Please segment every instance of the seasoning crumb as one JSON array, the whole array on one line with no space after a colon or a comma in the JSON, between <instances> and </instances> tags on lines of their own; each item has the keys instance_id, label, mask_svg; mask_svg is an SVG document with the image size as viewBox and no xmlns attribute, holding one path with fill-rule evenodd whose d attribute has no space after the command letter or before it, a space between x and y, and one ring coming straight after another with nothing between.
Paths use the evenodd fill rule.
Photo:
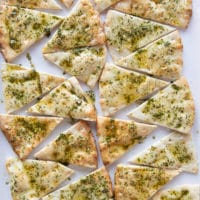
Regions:
<instances>
[{"instance_id":1,"label":"seasoning crumb","mask_svg":"<svg viewBox=\"0 0 200 200\"><path fill-rule=\"evenodd\" d=\"M34 64L33 64L31 56L29 52L26 54L26 57L29 62L31 67L34 68L35 68Z\"/></svg>"}]
</instances>

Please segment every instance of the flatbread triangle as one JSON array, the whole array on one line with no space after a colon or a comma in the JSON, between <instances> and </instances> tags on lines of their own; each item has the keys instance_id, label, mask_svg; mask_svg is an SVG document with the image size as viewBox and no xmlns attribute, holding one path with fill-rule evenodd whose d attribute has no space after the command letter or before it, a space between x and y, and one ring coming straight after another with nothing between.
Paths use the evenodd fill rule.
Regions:
<instances>
[{"instance_id":1,"label":"flatbread triangle","mask_svg":"<svg viewBox=\"0 0 200 200\"><path fill-rule=\"evenodd\" d=\"M86 83L90 88L94 88L99 78L103 68L105 64L106 56L106 50L105 46L96 46L92 47L89 47L77 48L69 50L63 52L59 52L44 54L44 57L48 60L55 64L66 72L76 77L80 80Z\"/></svg>"},{"instance_id":2,"label":"flatbread triangle","mask_svg":"<svg viewBox=\"0 0 200 200\"><path fill-rule=\"evenodd\" d=\"M131 148L140 143L154 130L156 129L156 126L149 125L140 123L137 123L133 121L128 120L114 119L106 117L98 117L97 120L97 129L98 141L102 158L104 165L108 165L112 163L118 159L131 149Z\"/></svg>"},{"instance_id":3,"label":"flatbread triangle","mask_svg":"<svg viewBox=\"0 0 200 200\"><path fill-rule=\"evenodd\" d=\"M32 8L33 10L33 8L46 9L50 9L57 10L62 8L57 4L55 0L27 0L23 1L15 0L0 0L0 5L5 5L16 6L28 8Z\"/></svg>"},{"instance_id":4,"label":"flatbread triangle","mask_svg":"<svg viewBox=\"0 0 200 200\"><path fill-rule=\"evenodd\" d=\"M1 114L0 117L0 128L7 139L11 145L13 149L20 159L24 159L31 153L33 149L41 143L55 128L62 120L62 118L42 117L29 116L17 115L7 115Z\"/></svg>"},{"instance_id":5,"label":"flatbread triangle","mask_svg":"<svg viewBox=\"0 0 200 200\"><path fill-rule=\"evenodd\" d=\"M180 171L178 170L169 170L154 168L137 166L125 165L121 164L117 166L115 173L115 200L121 200L121 199L125 200L136 199L145 200L149 199L161 188L168 183L180 173Z\"/></svg>"},{"instance_id":6,"label":"flatbread triangle","mask_svg":"<svg viewBox=\"0 0 200 200\"><path fill-rule=\"evenodd\" d=\"M119 1L121 0L94 0L94 2L96 6L98 11L101 12L108 8Z\"/></svg>"},{"instance_id":7,"label":"flatbread triangle","mask_svg":"<svg viewBox=\"0 0 200 200\"><path fill-rule=\"evenodd\" d=\"M50 40L45 46L43 49L43 53L50 53L55 52L64 51L75 48L80 47L90 46L101 45L105 43L105 37L99 13L95 10L93 6L89 0L79 0L79 1L70 15L65 18L63 22L59 28Z\"/></svg>"},{"instance_id":8,"label":"flatbread triangle","mask_svg":"<svg viewBox=\"0 0 200 200\"><path fill-rule=\"evenodd\" d=\"M73 170L70 169L58 163L49 161L29 160L21 161L17 159L14 158L7 160L6 165L7 170L10 176L10 181L11 193L13 200L34 200L39 199L55 189L63 182L73 174Z\"/></svg>"},{"instance_id":9,"label":"flatbread triangle","mask_svg":"<svg viewBox=\"0 0 200 200\"><path fill-rule=\"evenodd\" d=\"M182 56L183 52L183 47L180 36L179 31L175 31L163 37L136 51L128 56L123 58L119 60L114 61L117 65L130 69L150 74L157 77L172 80L180 78L181 70L182 72L183 60Z\"/></svg>"},{"instance_id":10,"label":"flatbread triangle","mask_svg":"<svg viewBox=\"0 0 200 200\"><path fill-rule=\"evenodd\" d=\"M196 155L194 147L192 140L191 135L185 135L175 132L170 134L170 135L165 137L150 147L134 157L135 158L131 159L131 163L143 165L168 169L180 169L187 172L196 173L198 172L198 164Z\"/></svg>"},{"instance_id":11,"label":"flatbread triangle","mask_svg":"<svg viewBox=\"0 0 200 200\"><path fill-rule=\"evenodd\" d=\"M191 185L188 184L184 185L176 186L172 188L164 189L157 193L153 198L153 200L161 200L166 199L164 200L178 199L185 200L183 199L190 200L188 199L195 200L200 200L200 185Z\"/></svg>"},{"instance_id":12,"label":"flatbread triangle","mask_svg":"<svg viewBox=\"0 0 200 200\"><path fill-rule=\"evenodd\" d=\"M42 160L50 160L60 162L64 164L70 164L77 165L85 167L93 168L97 168L98 161L97 158L97 152L93 135L89 126L86 122L80 121L61 134L54 140L34 155L35 158Z\"/></svg>"},{"instance_id":13,"label":"flatbread triangle","mask_svg":"<svg viewBox=\"0 0 200 200\"><path fill-rule=\"evenodd\" d=\"M15 58L21 54L32 45L45 36L49 36L52 29L62 21L62 18L48 13L43 12L30 9L17 7L16 6L12 6L0 5L0 22L1 20L0 27L0 49L6 61L9 62L13 61Z\"/></svg>"},{"instance_id":14,"label":"flatbread triangle","mask_svg":"<svg viewBox=\"0 0 200 200\"><path fill-rule=\"evenodd\" d=\"M190 21L192 14L192 0L182 0L176 1L164 0L160 1L154 0L123 0L119 2L114 6L114 9L133 15L148 19L154 20L163 23L167 24L181 28L187 28L188 25Z\"/></svg>"},{"instance_id":15,"label":"flatbread triangle","mask_svg":"<svg viewBox=\"0 0 200 200\"><path fill-rule=\"evenodd\" d=\"M153 78L144 74L143 74L128 70L122 68L109 63L107 63L102 73L99 84L100 98L100 103L104 116L110 116L121 109L135 102L135 101L143 99L150 95L154 92L168 85L168 82Z\"/></svg>"},{"instance_id":16,"label":"flatbread triangle","mask_svg":"<svg viewBox=\"0 0 200 200\"><path fill-rule=\"evenodd\" d=\"M83 91L78 81L75 77L73 77L65 81L54 89L48 94L41 99L41 100L30 108L29 107L28 112L37 114L54 116L63 117L69 119L81 119L91 121L96 121L96 111L93 100L89 94L88 96L88 93Z\"/></svg>"},{"instance_id":17,"label":"flatbread triangle","mask_svg":"<svg viewBox=\"0 0 200 200\"><path fill-rule=\"evenodd\" d=\"M62 198L67 200L74 199L85 199L90 200L99 199L104 200L102 199L111 200L113 199L112 186L110 178L108 173L105 167L102 167L77 181L60 189L56 191L51 193L42 199L43 200L49 200L60 199Z\"/></svg>"},{"instance_id":18,"label":"flatbread triangle","mask_svg":"<svg viewBox=\"0 0 200 200\"><path fill-rule=\"evenodd\" d=\"M105 25L105 32L107 41L107 45L112 58L115 60L117 60L126 56L127 56L132 53L136 50L142 47L143 47L153 41L158 39L163 36L172 32L175 31L175 28L152 21L133 16L116 11L112 10L109 10L106 16Z\"/></svg>"},{"instance_id":19,"label":"flatbread triangle","mask_svg":"<svg viewBox=\"0 0 200 200\"><path fill-rule=\"evenodd\" d=\"M32 68L26 68L20 65L5 63L4 66L1 71L2 77L2 85L4 98L5 106L7 113L11 113L18 110L19 109L30 103L35 99L48 92L54 88L65 80L64 78L45 73L39 72Z\"/></svg>"},{"instance_id":20,"label":"flatbread triangle","mask_svg":"<svg viewBox=\"0 0 200 200\"><path fill-rule=\"evenodd\" d=\"M166 88L162 90L157 94L142 104L134 110L127 115L132 118L136 118L146 122L155 124L166 127L170 129L175 130L182 133L188 134L190 131L194 122L195 113L194 102L191 91L189 85L187 81L183 76L180 79L171 84Z\"/></svg>"}]
</instances>

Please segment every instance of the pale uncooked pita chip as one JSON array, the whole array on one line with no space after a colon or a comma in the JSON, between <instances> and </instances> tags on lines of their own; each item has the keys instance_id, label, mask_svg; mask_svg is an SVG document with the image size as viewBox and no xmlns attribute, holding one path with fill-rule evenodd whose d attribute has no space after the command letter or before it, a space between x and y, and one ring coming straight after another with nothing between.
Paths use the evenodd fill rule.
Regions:
<instances>
[{"instance_id":1,"label":"pale uncooked pita chip","mask_svg":"<svg viewBox=\"0 0 200 200\"><path fill-rule=\"evenodd\" d=\"M26 160L22 162L22 161L13 158L8 160L6 164L7 169L10 176L10 181L11 193L13 200L37 200L54 190L63 182L73 174L73 170L70 169L58 163L49 161Z\"/></svg>"},{"instance_id":2,"label":"pale uncooked pita chip","mask_svg":"<svg viewBox=\"0 0 200 200\"><path fill-rule=\"evenodd\" d=\"M0 49L6 61L10 62L22 53L28 48L39 40L46 35L49 36L52 29L62 21L62 18L48 13L43 12L30 9L23 8L12 6L1 5L0 8Z\"/></svg>"},{"instance_id":3,"label":"pale uncooked pita chip","mask_svg":"<svg viewBox=\"0 0 200 200\"><path fill-rule=\"evenodd\" d=\"M117 65L130 69L143 72L158 77L170 80L172 80L180 78L181 70L182 72L183 60L182 56L183 52L183 46L182 44L180 35L178 31L175 31L164 37L151 43L143 48L140 49L126 57L116 61L115 62Z\"/></svg>"},{"instance_id":4,"label":"pale uncooked pita chip","mask_svg":"<svg viewBox=\"0 0 200 200\"><path fill-rule=\"evenodd\" d=\"M30 108L28 109L28 113L29 112L37 114L54 116L63 117L69 119L81 119L91 121L96 121L96 111L93 100L92 99L90 95L83 91L78 81L75 77L73 77L65 81L54 89L48 94L41 99L41 100Z\"/></svg>"},{"instance_id":5,"label":"pale uncooked pita chip","mask_svg":"<svg viewBox=\"0 0 200 200\"><path fill-rule=\"evenodd\" d=\"M188 25L190 21L192 14L192 0L161 0L163 1L157 0L122 0L115 5L114 8L120 11L137 16L148 19L151 19L159 22L164 23L182 28L187 28Z\"/></svg>"},{"instance_id":6,"label":"pale uncooked pita chip","mask_svg":"<svg viewBox=\"0 0 200 200\"><path fill-rule=\"evenodd\" d=\"M56 191L51 193L42 199L43 200L50 200L61 199L70 200L74 199L89 200L112 200L113 195L112 190L112 184L108 173L104 166L77 181L60 189Z\"/></svg>"},{"instance_id":7,"label":"pale uncooked pita chip","mask_svg":"<svg viewBox=\"0 0 200 200\"><path fill-rule=\"evenodd\" d=\"M149 76L128 70L118 67L112 64L106 64L100 79L99 87L100 93L100 102L102 110L105 116L109 116L113 114L119 110L136 101L143 99L154 92L168 85L168 82L153 78Z\"/></svg>"},{"instance_id":8,"label":"pale uncooked pita chip","mask_svg":"<svg viewBox=\"0 0 200 200\"><path fill-rule=\"evenodd\" d=\"M191 129L194 122L195 113L195 109L194 102L189 85L186 79L183 77L171 84L166 88L162 90L157 94L142 104L134 110L127 115L130 117L139 119L149 123L160 125L179 132L185 133L189 133Z\"/></svg>"},{"instance_id":9,"label":"pale uncooked pita chip","mask_svg":"<svg viewBox=\"0 0 200 200\"><path fill-rule=\"evenodd\" d=\"M81 121L80 121L64 132L60 134L57 138L50 143L45 146L45 147L35 154L35 158L42 160L48 160L60 162L64 164L70 164L82 166L84 167L95 168L97 167L98 161L97 152L92 132L89 126L85 122Z\"/></svg>"},{"instance_id":10,"label":"pale uncooked pita chip","mask_svg":"<svg viewBox=\"0 0 200 200\"><path fill-rule=\"evenodd\" d=\"M95 10L93 6L89 0L79 0L75 8L71 13L70 15L65 18L63 22L59 28L50 40L45 46L43 49L43 53L49 53L69 50L70 49L81 47L90 46L100 45L105 43L105 37L99 13Z\"/></svg>"},{"instance_id":11,"label":"pale uncooked pita chip","mask_svg":"<svg viewBox=\"0 0 200 200\"><path fill-rule=\"evenodd\" d=\"M71 74L71 75L76 77L87 84L90 88L94 88L95 85L98 80L103 68L105 64L106 56L106 48L103 46L97 46L95 47L91 47L77 48L63 52L59 52L44 54L44 57L61 68L62 69L67 73Z\"/></svg>"},{"instance_id":12,"label":"pale uncooked pita chip","mask_svg":"<svg viewBox=\"0 0 200 200\"><path fill-rule=\"evenodd\" d=\"M19 65L6 63L2 69L1 71L2 75L2 84L5 106L7 113L11 113L21 108L30 103L35 99L48 92L54 88L65 80L64 78L36 71L32 68L26 68Z\"/></svg>"},{"instance_id":13,"label":"pale uncooked pita chip","mask_svg":"<svg viewBox=\"0 0 200 200\"><path fill-rule=\"evenodd\" d=\"M138 166L123 165L121 164L117 166L115 173L115 200L131 200L135 199L144 200L150 199L158 190L168 183L180 173L180 171L176 170L169 170L154 168Z\"/></svg>"},{"instance_id":14,"label":"pale uncooked pita chip","mask_svg":"<svg viewBox=\"0 0 200 200\"><path fill-rule=\"evenodd\" d=\"M165 35L175 30L175 29L169 26L165 25L152 21L147 20L137 17L121 13L116 11L110 10L109 10L106 17L105 26L105 31L107 40L107 44L111 55L114 60L117 60L126 56L127 56L132 53L136 50Z\"/></svg>"},{"instance_id":15,"label":"pale uncooked pita chip","mask_svg":"<svg viewBox=\"0 0 200 200\"><path fill-rule=\"evenodd\" d=\"M43 141L55 128L62 120L62 118L42 117L31 116L15 115L5 115L1 114L0 117L0 128L8 140L11 145L13 149L19 157L20 159L24 159L31 153L33 149Z\"/></svg>"},{"instance_id":16,"label":"pale uncooked pita chip","mask_svg":"<svg viewBox=\"0 0 200 200\"><path fill-rule=\"evenodd\" d=\"M104 165L107 165L112 163L118 159L122 156L129 150L136 145L142 142L152 131L156 129L156 126L155 126L139 123L129 120L114 119L106 117L98 117L97 120L97 129L98 141L100 148L102 158Z\"/></svg>"},{"instance_id":17,"label":"pale uncooked pita chip","mask_svg":"<svg viewBox=\"0 0 200 200\"><path fill-rule=\"evenodd\" d=\"M198 163L194 147L192 140L191 135L184 135L180 133L174 132L159 141L133 158L131 161L132 163L137 164L155 167L170 169L181 169L181 170L193 173L197 173L198 171Z\"/></svg>"}]
</instances>

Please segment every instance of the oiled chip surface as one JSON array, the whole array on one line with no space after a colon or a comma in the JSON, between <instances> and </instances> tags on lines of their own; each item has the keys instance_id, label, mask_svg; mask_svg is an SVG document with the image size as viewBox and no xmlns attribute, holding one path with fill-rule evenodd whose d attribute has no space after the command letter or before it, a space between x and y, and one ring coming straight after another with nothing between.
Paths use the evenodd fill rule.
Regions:
<instances>
[{"instance_id":1,"label":"oiled chip surface","mask_svg":"<svg viewBox=\"0 0 200 200\"><path fill-rule=\"evenodd\" d=\"M194 122L195 112L194 102L191 91L189 85L187 81L183 76L180 79L171 84L166 88L162 90L157 94L142 104L134 110L127 115L132 118L136 118L147 122L152 123L159 125L184 133L189 133L192 127Z\"/></svg>"},{"instance_id":2,"label":"oiled chip surface","mask_svg":"<svg viewBox=\"0 0 200 200\"><path fill-rule=\"evenodd\" d=\"M150 198L161 188L168 183L180 173L180 171L176 170L167 170L140 166L124 165L121 164L117 166L115 173L115 199L118 200L122 200L120 199L127 200L133 199L136 200L146 200Z\"/></svg>"}]
</instances>

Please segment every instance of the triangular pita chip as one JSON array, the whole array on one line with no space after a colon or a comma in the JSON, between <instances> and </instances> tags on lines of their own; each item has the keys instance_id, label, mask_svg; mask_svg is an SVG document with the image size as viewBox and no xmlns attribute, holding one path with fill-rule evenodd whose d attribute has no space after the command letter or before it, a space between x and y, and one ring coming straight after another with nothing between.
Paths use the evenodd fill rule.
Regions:
<instances>
[{"instance_id":1,"label":"triangular pita chip","mask_svg":"<svg viewBox=\"0 0 200 200\"><path fill-rule=\"evenodd\" d=\"M59 0L68 8L70 8L72 5L74 1L75 0Z\"/></svg>"},{"instance_id":2,"label":"triangular pita chip","mask_svg":"<svg viewBox=\"0 0 200 200\"><path fill-rule=\"evenodd\" d=\"M114 8L120 11L137 16L148 19L151 19L159 22L168 24L182 28L186 28L188 25L190 21L192 14L192 0L180 0L176 1L166 0L159 1L161 0L122 0L115 5Z\"/></svg>"},{"instance_id":3,"label":"triangular pita chip","mask_svg":"<svg viewBox=\"0 0 200 200\"><path fill-rule=\"evenodd\" d=\"M58 163L49 161L26 160L22 162L22 161L13 158L8 160L6 164L7 169L9 174L11 178L10 182L11 192L13 200L37 200L46 195L50 192L56 189L59 185L73 174L73 170L70 169Z\"/></svg>"},{"instance_id":4,"label":"triangular pita chip","mask_svg":"<svg viewBox=\"0 0 200 200\"><path fill-rule=\"evenodd\" d=\"M184 171L192 172L193 173L197 173L198 169L198 165L195 151L191 136L192 135L185 135L175 132L167 136L159 141L143 152L136 156L135 155L134 159L130 161L135 164L139 164L154 167L173 169L180 169Z\"/></svg>"},{"instance_id":5,"label":"triangular pita chip","mask_svg":"<svg viewBox=\"0 0 200 200\"><path fill-rule=\"evenodd\" d=\"M5 115L1 114L0 117L0 128L12 146L13 149L19 157L21 159L25 159L37 145L38 145L49 135L62 120L61 118L39 117L32 116L12 115Z\"/></svg>"},{"instance_id":6,"label":"triangular pita chip","mask_svg":"<svg viewBox=\"0 0 200 200\"><path fill-rule=\"evenodd\" d=\"M147 101L142 104L134 110L127 115L132 118L136 118L142 120L146 122L152 123L163 126L176 131L184 133L189 133L192 127L194 122L195 112L194 102L189 85L186 79L183 77L178 80L167 87L151 98Z\"/></svg>"},{"instance_id":7,"label":"triangular pita chip","mask_svg":"<svg viewBox=\"0 0 200 200\"><path fill-rule=\"evenodd\" d=\"M136 50L165 35L175 30L175 29L166 25L160 24L159 23L147 20L118 12L117 11L109 10L106 17L105 26L105 31L107 40L107 44L111 55L114 60L117 60L123 57L127 56Z\"/></svg>"},{"instance_id":8,"label":"triangular pita chip","mask_svg":"<svg viewBox=\"0 0 200 200\"><path fill-rule=\"evenodd\" d=\"M0 22L1 20L0 27L0 49L6 61L11 61L23 52L29 47L46 35L46 36L50 36L50 30L60 23L62 19L60 17L47 13L29 9L12 6L8 6L2 5L0 8Z\"/></svg>"},{"instance_id":9,"label":"triangular pita chip","mask_svg":"<svg viewBox=\"0 0 200 200\"><path fill-rule=\"evenodd\" d=\"M94 2L96 6L98 11L101 12L108 8L112 5L118 2L119 1L121 0L94 0Z\"/></svg>"},{"instance_id":10,"label":"triangular pita chip","mask_svg":"<svg viewBox=\"0 0 200 200\"><path fill-rule=\"evenodd\" d=\"M149 125L140 123L137 123L133 121L127 120L115 119L104 117L98 117L97 120L97 134L99 138L98 140L100 148L102 158L104 165L107 165L112 163L118 159L134 146L142 142L155 128L156 130L156 126Z\"/></svg>"},{"instance_id":11,"label":"triangular pita chip","mask_svg":"<svg viewBox=\"0 0 200 200\"><path fill-rule=\"evenodd\" d=\"M144 98L161 88L165 87L168 83L164 81L158 79L152 78L149 76L121 68L116 66L112 64L106 64L100 79L99 89L100 91L100 102L102 110L105 116L109 116L113 114L119 110L136 101Z\"/></svg>"},{"instance_id":12,"label":"triangular pita chip","mask_svg":"<svg viewBox=\"0 0 200 200\"><path fill-rule=\"evenodd\" d=\"M200 185L180 185L182 186L177 186L172 188L166 189L164 189L157 193L153 198L153 200L200 200Z\"/></svg>"},{"instance_id":13,"label":"triangular pita chip","mask_svg":"<svg viewBox=\"0 0 200 200\"><path fill-rule=\"evenodd\" d=\"M1 70L2 74L2 84L5 103L6 111L9 113L13 112L19 109L28 104L35 99L39 97L52 89L61 83L65 80L64 78L48 74L35 71L33 68L26 68L19 65L12 64L6 63L3 69Z\"/></svg>"},{"instance_id":14,"label":"triangular pita chip","mask_svg":"<svg viewBox=\"0 0 200 200\"><path fill-rule=\"evenodd\" d=\"M92 47L78 48L70 50L63 52L58 52L46 54L44 54L44 57L58 66L66 72L76 77L87 84L88 85L92 88L93 88L98 80L103 68L105 64L106 54L106 48L102 46L98 46L96 47Z\"/></svg>"},{"instance_id":15,"label":"triangular pita chip","mask_svg":"<svg viewBox=\"0 0 200 200\"><path fill-rule=\"evenodd\" d=\"M121 164L117 166L115 173L115 200L128 200L133 199L146 200L150 198L161 188L169 182L178 175L179 175L180 171L176 170L169 170L154 168L137 166L123 165Z\"/></svg>"},{"instance_id":16,"label":"triangular pita chip","mask_svg":"<svg viewBox=\"0 0 200 200\"><path fill-rule=\"evenodd\" d=\"M61 7L57 4L55 0L0 0L0 5L5 5L16 6L30 8L48 9L53 9L58 10L56 9L61 9Z\"/></svg>"},{"instance_id":17,"label":"triangular pita chip","mask_svg":"<svg viewBox=\"0 0 200 200\"><path fill-rule=\"evenodd\" d=\"M108 173L105 168L106 167L103 167L99 169L82 178L78 181L77 181L58 190L50 194L43 198L41 199L44 200L50 200L61 199L70 200L74 199L81 200L112 200L113 195L112 192L112 186L110 178Z\"/></svg>"},{"instance_id":18,"label":"triangular pita chip","mask_svg":"<svg viewBox=\"0 0 200 200\"><path fill-rule=\"evenodd\" d=\"M176 79L180 78L180 76L182 69L183 61L182 57L183 47L181 40L180 35L178 31L176 31L162 38L151 43L143 48L140 49L126 57L116 61L115 63L123 67L143 72L159 77L167 79Z\"/></svg>"},{"instance_id":19,"label":"triangular pita chip","mask_svg":"<svg viewBox=\"0 0 200 200\"><path fill-rule=\"evenodd\" d=\"M55 140L50 143L37 153L35 155L36 158L42 160L50 160L60 162L64 164L72 164L86 167L95 168L96 168L98 163L97 156L97 152L93 135L89 126L85 122L81 121L80 121L66 131L60 134Z\"/></svg>"},{"instance_id":20,"label":"triangular pita chip","mask_svg":"<svg viewBox=\"0 0 200 200\"><path fill-rule=\"evenodd\" d=\"M31 107L28 111L29 112L43 115L47 115L63 117L69 119L82 119L90 121L96 121L96 111L93 100L91 98L87 93L83 91L79 83L75 77L72 77L61 84L44 97L37 103Z\"/></svg>"},{"instance_id":21,"label":"triangular pita chip","mask_svg":"<svg viewBox=\"0 0 200 200\"><path fill-rule=\"evenodd\" d=\"M49 53L61 51L65 51L70 49L79 47L99 45L104 44L105 40L105 36L103 30L102 24L101 22L99 13L95 10L93 6L89 0L79 0L74 10L70 15L66 17L61 25L57 31L51 39L45 46L43 49L43 53Z\"/></svg>"}]
</instances>

